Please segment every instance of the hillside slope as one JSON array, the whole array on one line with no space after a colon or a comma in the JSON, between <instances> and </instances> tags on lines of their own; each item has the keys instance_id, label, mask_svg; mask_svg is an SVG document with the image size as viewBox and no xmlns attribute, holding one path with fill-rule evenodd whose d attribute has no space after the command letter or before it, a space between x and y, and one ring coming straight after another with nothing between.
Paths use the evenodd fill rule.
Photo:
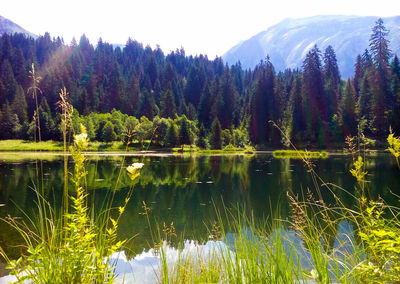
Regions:
<instances>
[{"instance_id":1,"label":"hillside slope","mask_svg":"<svg viewBox=\"0 0 400 284\"><path fill-rule=\"evenodd\" d=\"M230 64L240 61L243 68L252 68L268 55L276 70L280 71L286 68L292 68L301 67L303 61L308 50L317 44L322 53L329 44L333 47L336 53L338 62L342 77L346 78L353 75L354 69L354 64L357 55L362 53L369 45L369 40L371 33L371 29L379 17L338 16L316 16L302 19L287 19L250 38L250 39L241 42L223 55L223 59ZM388 37L391 42L390 46L393 52L400 55L400 16L383 18L385 26L390 32Z\"/></svg>"}]
</instances>

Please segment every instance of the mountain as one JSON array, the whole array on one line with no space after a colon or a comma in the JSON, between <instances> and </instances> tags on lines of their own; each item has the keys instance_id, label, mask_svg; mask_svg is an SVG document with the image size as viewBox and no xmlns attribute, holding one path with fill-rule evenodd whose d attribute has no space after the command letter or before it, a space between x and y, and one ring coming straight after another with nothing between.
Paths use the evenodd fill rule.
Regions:
<instances>
[{"instance_id":1,"label":"mountain","mask_svg":"<svg viewBox=\"0 0 400 284\"><path fill-rule=\"evenodd\" d=\"M24 29L18 25L8 19L1 16L0 17L0 35L4 34L5 33L9 34L18 33L23 33L29 36L36 38L37 36L30 32Z\"/></svg>"},{"instance_id":2,"label":"mountain","mask_svg":"<svg viewBox=\"0 0 400 284\"><path fill-rule=\"evenodd\" d=\"M263 59L269 55L271 61L277 71L281 71L287 68L292 68L301 67L306 54L316 43L322 53L329 44L334 48L337 58L342 77L347 78L353 75L356 56L363 53L365 49L369 47L369 40L372 28L379 17L341 16L315 16L313 17L298 19L287 19L248 39L239 43L223 55L224 61L230 64L234 64L240 61L243 68L253 68ZM400 16L383 18L385 27L390 31L388 38L391 42L390 47L394 54L400 55Z\"/></svg>"}]
</instances>

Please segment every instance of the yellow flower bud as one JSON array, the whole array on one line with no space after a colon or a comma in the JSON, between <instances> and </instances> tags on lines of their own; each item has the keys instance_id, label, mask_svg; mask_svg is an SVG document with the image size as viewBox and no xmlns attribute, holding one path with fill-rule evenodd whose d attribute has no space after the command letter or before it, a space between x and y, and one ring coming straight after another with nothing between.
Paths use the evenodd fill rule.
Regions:
<instances>
[{"instance_id":1,"label":"yellow flower bud","mask_svg":"<svg viewBox=\"0 0 400 284\"><path fill-rule=\"evenodd\" d=\"M143 163L133 163L133 164L127 167L127 171L129 176L132 181L136 179L140 174L140 172L142 168L144 165Z\"/></svg>"}]
</instances>

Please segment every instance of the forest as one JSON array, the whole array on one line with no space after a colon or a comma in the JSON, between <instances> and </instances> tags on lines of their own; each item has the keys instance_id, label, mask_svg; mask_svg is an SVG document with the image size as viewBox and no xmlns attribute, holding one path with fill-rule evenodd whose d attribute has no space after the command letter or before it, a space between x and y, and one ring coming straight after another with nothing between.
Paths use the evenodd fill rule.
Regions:
<instances>
[{"instance_id":1,"label":"forest","mask_svg":"<svg viewBox=\"0 0 400 284\"><path fill-rule=\"evenodd\" d=\"M139 141L150 139L159 147L171 147L185 144L218 149L229 144L239 147L252 144L258 149L280 148L288 145L289 138L297 147L321 148L328 149L342 147L346 137L362 134L377 141L383 141L391 130L398 135L400 131L400 65L398 57L392 55L384 23L380 18L371 31L370 44L354 61L354 75L347 79L341 78L334 49L329 45L323 52L315 45L306 55L302 68L277 72L268 57L257 65L254 70L244 70L239 63L228 67L219 56L212 60L203 55L187 56L182 48L165 55L159 47L153 49L129 38L123 48L99 40L94 47L85 35L69 44L65 44L62 38L52 38L48 33L35 39L21 34L3 34L0 39L0 139L16 139L35 140L39 124L42 140L62 140L60 100L59 92L65 87L68 94L67 99L73 107L73 129L79 130L79 123L85 124L90 140L107 142L126 139L126 133L133 133L135 139ZM32 65L36 70L36 86L32 88Z\"/></svg>"}]
</instances>

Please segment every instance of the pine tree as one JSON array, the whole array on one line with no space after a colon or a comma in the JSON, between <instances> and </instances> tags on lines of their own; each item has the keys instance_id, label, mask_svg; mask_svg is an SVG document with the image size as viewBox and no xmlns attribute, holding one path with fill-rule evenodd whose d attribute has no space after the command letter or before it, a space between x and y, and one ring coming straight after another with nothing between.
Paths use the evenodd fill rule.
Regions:
<instances>
[{"instance_id":1,"label":"pine tree","mask_svg":"<svg viewBox=\"0 0 400 284\"><path fill-rule=\"evenodd\" d=\"M199 105L197 113L198 115L198 119L201 124L204 124L205 128L209 129L211 125L212 121L211 115L210 111L212 103L212 91L209 82L205 83L205 88L200 99Z\"/></svg>"},{"instance_id":2,"label":"pine tree","mask_svg":"<svg viewBox=\"0 0 400 284\"><path fill-rule=\"evenodd\" d=\"M21 85L18 85L14 100L11 106L13 112L17 115L20 122L22 124L28 121L27 110L27 104L25 96L25 93Z\"/></svg>"},{"instance_id":3,"label":"pine tree","mask_svg":"<svg viewBox=\"0 0 400 284\"><path fill-rule=\"evenodd\" d=\"M389 40L386 38L388 34L388 30L384 27L382 19L378 19L373 28L370 40L370 48L374 65L373 81L370 82L372 93L372 103L373 111L375 116L374 121L377 137L381 137L388 132L389 125L387 121L391 114L385 114L386 111L391 112L393 111L387 108L393 106L394 100L389 88L389 80L390 76L389 61L391 54L389 47Z\"/></svg>"},{"instance_id":4,"label":"pine tree","mask_svg":"<svg viewBox=\"0 0 400 284\"><path fill-rule=\"evenodd\" d=\"M174 122L171 119L171 122L167 130L166 137L165 135L164 145L167 147L173 147L177 145L178 141L178 131L176 126Z\"/></svg>"},{"instance_id":5,"label":"pine tree","mask_svg":"<svg viewBox=\"0 0 400 284\"><path fill-rule=\"evenodd\" d=\"M159 109L158 108L156 105L153 95L153 92L149 92L146 90L144 90L143 93L142 98L140 115L145 116L149 119L152 120L157 114Z\"/></svg>"},{"instance_id":6,"label":"pine tree","mask_svg":"<svg viewBox=\"0 0 400 284\"><path fill-rule=\"evenodd\" d=\"M168 118L172 118L175 116L176 112L176 107L174 97L170 88L167 88L163 93L161 101L161 106L160 113L161 117Z\"/></svg>"},{"instance_id":7,"label":"pine tree","mask_svg":"<svg viewBox=\"0 0 400 284\"><path fill-rule=\"evenodd\" d=\"M221 149L222 147L222 131L220 122L219 122L218 118L215 118L212 124L211 129L210 137L209 141L210 143L210 147L213 149Z\"/></svg>"},{"instance_id":8,"label":"pine tree","mask_svg":"<svg viewBox=\"0 0 400 284\"><path fill-rule=\"evenodd\" d=\"M141 95L139 83L138 79L136 75L132 75L128 84L128 86L125 92L127 93L127 112L125 112L129 115L139 116Z\"/></svg>"},{"instance_id":9,"label":"pine tree","mask_svg":"<svg viewBox=\"0 0 400 284\"><path fill-rule=\"evenodd\" d=\"M221 123L221 127L225 129L233 125L237 126L239 121L238 120L239 113L238 112L238 94L234 86L234 79L228 67L226 67L220 81L220 85L221 97L222 102L220 107L223 107L219 111L219 118Z\"/></svg>"},{"instance_id":10,"label":"pine tree","mask_svg":"<svg viewBox=\"0 0 400 284\"><path fill-rule=\"evenodd\" d=\"M114 128L113 124L109 121L107 121L102 130L102 135L101 133L102 139L102 141L107 142L111 142L115 140L116 140L116 133L114 132Z\"/></svg>"},{"instance_id":11,"label":"pine tree","mask_svg":"<svg viewBox=\"0 0 400 284\"><path fill-rule=\"evenodd\" d=\"M371 89L369 83L368 77L369 76L365 75L362 80L361 82L358 100L357 107L358 107L357 114L358 114L357 121L366 120L368 127L365 131L365 135L371 136L375 130L373 129L374 115L372 107L372 96Z\"/></svg>"},{"instance_id":12,"label":"pine tree","mask_svg":"<svg viewBox=\"0 0 400 284\"><path fill-rule=\"evenodd\" d=\"M204 89L204 86L206 82L206 76L204 68L200 65L199 61L195 61L192 65L188 74L187 79L187 83L184 91L185 99L187 103L191 103L196 107L197 107Z\"/></svg>"},{"instance_id":13,"label":"pine tree","mask_svg":"<svg viewBox=\"0 0 400 284\"><path fill-rule=\"evenodd\" d=\"M39 107L39 119L40 123L42 140L57 140L59 137L59 130L56 126L54 121L52 115L49 105L45 97L43 97Z\"/></svg>"},{"instance_id":14,"label":"pine tree","mask_svg":"<svg viewBox=\"0 0 400 284\"><path fill-rule=\"evenodd\" d=\"M306 119L302 94L302 83L301 78L299 75L294 79L292 88L290 94L289 104L291 107L292 122L291 129L291 133L290 137L293 143L297 144L301 142L305 142L304 134L306 130Z\"/></svg>"},{"instance_id":15,"label":"pine tree","mask_svg":"<svg viewBox=\"0 0 400 284\"><path fill-rule=\"evenodd\" d=\"M10 139L15 138L15 134L17 134L20 127L19 121L18 120L18 116L14 113L13 112L7 100L3 105L1 110L0 123L0 139Z\"/></svg>"},{"instance_id":16,"label":"pine tree","mask_svg":"<svg viewBox=\"0 0 400 284\"><path fill-rule=\"evenodd\" d=\"M354 78L355 88L357 92L358 93L359 93L362 79L364 75L363 65L362 63L362 59L361 55L358 55L356 59L354 74Z\"/></svg>"},{"instance_id":17,"label":"pine tree","mask_svg":"<svg viewBox=\"0 0 400 284\"><path fill-rule=\"evenodd\" d=\"M207 147L208 142L206 138L206 132L205 128L203 124L201 124L199 130L199 132L197 146L203 149L206 149Z\"/></svg>"},{"instance_id":18,"label":"pine tree","mask_svg":"<svg viewBox=\"0 0 400 284\"><path fill-rule=\"evenodd\" d=\"M182 145L191 145L192 143L192 139L189 128L188 123L188 121L185 115L183 115L179 120L179 144Z\"/></svg>"},{"instance_id":19,"label":"pine tree","mask_svg":"<svg viewBox=\"0 0 400 284\"><path fill-rule=\"evenodd\" d=\"M323 59L324 59L323 73L324 77L324 91L326 95L327 101L326 100L327 105L327 109L328 121L331 121L333 114L337 113L338 109L338 102L340 95L340 76L339 69L337 63L336 55L332 46L328 46L325 51Z\"/></svg>"},{"instance_id":20,"label":"pine tree","mask_svg":"<svg viewBox=\"0 0 400 284\"><path fill-rule=\"evenodd\" d=\"M400 131L400 64L399 60L397 56L395 56L392 62L391 67L391 91L394 97L393 114L391 119L390 120L390 124L391 124L393 128L395 133L399 133Z\"/></svg>"},{"instance_id":21,"label":"pine tree","mask_svg":"<svg viewBox=\"0 0 400 284\"><path fill-rule=\"evenodd\" d=\"M320 146L325 147L329 144L330 133L329 129L328 112L327 108L328 104L324 90L324 83L320 59L320 52L316 45L314 48L309 51L303 63L303 90L306 97L306 107L307 115L309 118L307 124L307 130L310 142L313 143L319 141Z\"/></svg>"},{"instance_id":22,"label":"pine tree","mask_svg":"<svg viewBox=\"0 0 400 284\"><path fill-rule=\"evenodd\" d=\"M251 115L249 132L251 141L255 144L264 144L268 142L271 136L271 130L272 126L269 121L274 107L277 107L274 103L275 97L274 91L275 71L273 66L268 57L266 62L262 61L256 68L254 72L256 77L255 82L254 90L252 93L250 101L250 115Z\"/></svg>"},{"instance_id":23,"label":"pine tree","mask_svg":"<svg viewBox=\"0 0 400 284\"><path fill-rule=\"evenodd\" d=\"M349 79L346 84L344 88L344 93L341 102L341 117L343 132L345 136L352 136L356 135L357 131L356 117L355 110L356 100L355 95L355 90L353 81Z\"/></svg>"},{"instance_id":24,"label":"pine tree","mask_svg":"<svg viewBox=\"0 0 400 284\"><path fill-rule=\"evenodd\" d=\"M18 84L14 77L13 72L11 65L8 60L9 59L6 59L1 63L0 68L0 80L2 83L2 89L0 89L0 105L6 101L6 100L10 102L14 100L15 92L16 94Z\"/></svg>"},{"instance_id":25,"label":"pine tree","mask_svg":"<svg viewBox=\"0 0 400 284\"><path fill-rule=\"evenodd\" d=\"M370 43L369 43L372 56L375 65L376 65L377 69L381 71L385 70L387 72L389 69L389 60L391 56L391 51L389 48L390 41L387 38L389 32L384 25L383 21L380 17L376 22L374 27L372 29L372 33L370 39Z\"/></svg>"}]
</instances>

